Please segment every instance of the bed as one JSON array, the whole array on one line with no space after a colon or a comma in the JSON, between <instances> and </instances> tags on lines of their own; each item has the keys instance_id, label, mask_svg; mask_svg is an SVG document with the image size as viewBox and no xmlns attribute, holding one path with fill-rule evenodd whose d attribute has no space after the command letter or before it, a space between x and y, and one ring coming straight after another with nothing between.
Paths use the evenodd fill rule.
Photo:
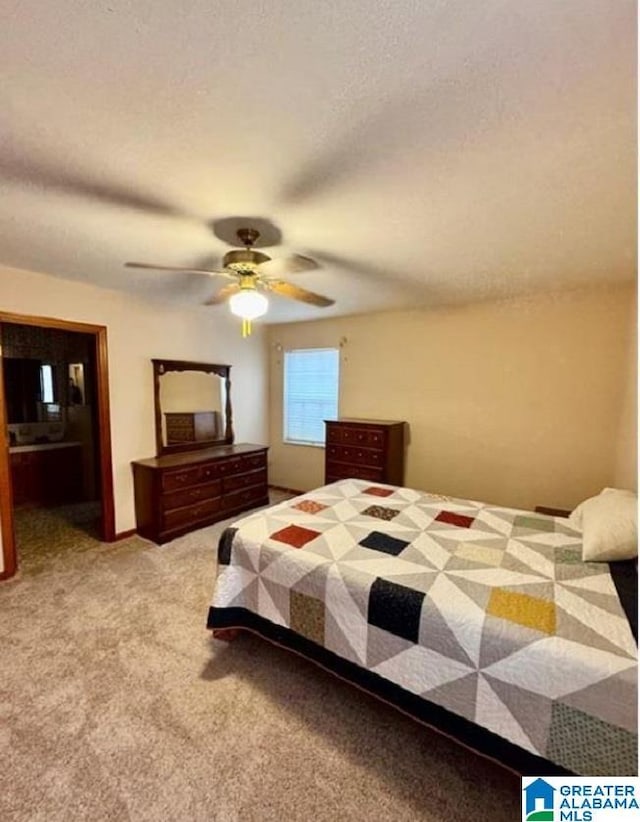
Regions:
<instances>
[{"instance_id":1,"label":"bed","mask_svg":"<svg viewBox=\"0 0 640 822\"><path fill-rule=\"evenodd\" d=\"M455 739L523 774L635 775L637 771L637 572L635 563L583 563L580 534L565 519L357 480L341 480L248 516L224 530L218 545L218 573L207 625L218 638L231 639L237 629L247 629L302 655Z\"/></svg>"}]
</instances>

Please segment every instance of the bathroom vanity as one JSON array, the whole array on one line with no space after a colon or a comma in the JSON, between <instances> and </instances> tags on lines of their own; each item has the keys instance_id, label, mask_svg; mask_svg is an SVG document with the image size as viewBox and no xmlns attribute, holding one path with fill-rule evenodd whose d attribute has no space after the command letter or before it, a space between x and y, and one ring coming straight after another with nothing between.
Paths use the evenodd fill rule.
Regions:
<instances>
[{"instance_id":1,"label":"bathroom vanity","mask_svg":"<svg viewBox=\"0 0 640 822\"><path fill-rule=\"evenodd\" d=\"M54 442L17 445L9 447L14 505L19 506L27 505L42 506L58 505L78 502L83 499L83 447L81 442Z\"/></svg>"}]
</instances>

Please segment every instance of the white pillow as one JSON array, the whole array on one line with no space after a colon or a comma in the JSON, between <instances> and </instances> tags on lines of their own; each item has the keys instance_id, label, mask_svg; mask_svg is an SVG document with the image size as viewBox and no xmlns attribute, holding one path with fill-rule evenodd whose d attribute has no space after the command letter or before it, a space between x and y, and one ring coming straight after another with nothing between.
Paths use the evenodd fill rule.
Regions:
<instances>
[{"instance_id":1,"label":"white pillow","mask_svg":"<svg viewBox=\"0 0 640 822\"><path fill-rule=\"evenodd\" d=\"M581 504L583 548L582 557L584 561L600 561L605 562L619 560L631 559L638 556L637 497L628 491L621 493L604 493L585 501Z\"/></svg>"},{"instance_id":2,"label":"white pillow","mask_svg":"<svg viewBox=\"0 0 640 822\"><path fill-rule=\"evenodd\" d=\"M609 488L604 488L601 492L601 494L616 494L637 497L636 493L630 490L625 489Z\"/></svg>"},{"instance_id":3,"label":"white pillow","mask_svg":"<svg viewBox=\"0 0 640 822\"><path fill-rule=\"evenodd\" d=\"M619 495L630 496L634 499L637 499L636 494L630 490L610 488L604 488L599 495L589 498L578 505L571 513L568 518L568 522L576 529L581 530L583 526L583 520L584 506L590 503L602 495L615 494Z\"/></svg>"}]
</instances>

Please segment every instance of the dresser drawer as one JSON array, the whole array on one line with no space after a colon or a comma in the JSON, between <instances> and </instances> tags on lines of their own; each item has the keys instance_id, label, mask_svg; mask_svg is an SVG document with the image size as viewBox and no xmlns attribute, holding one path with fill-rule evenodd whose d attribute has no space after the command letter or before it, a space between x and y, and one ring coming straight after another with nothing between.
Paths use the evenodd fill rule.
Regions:
<instances>
[{"instance_id":1,"label":"dresser drawer","mask_svg":"<svg viewBox=\"0 0 640 822\"><path fill-rule=\"evenodd\" d=\"M216 466L218 469L219 475L224 477L232 474L239 473L247 469L243 467L243 459L238 457L238 458L227 459L219 461Z\"/></svg>"},{"instance_id":2,"label":"dresser drawer","mask_svg":"<svg viewBox=\"0 0 640 822\"><path fill-rule=\"evenodd\" d=\"M384 455L382 451L370 448L361 448L353 446L327 445L326 450L327 458L336 461L367 465L377 467L381 467L384 462Z\"/></svg>"},{"instance_id":3,"label":"dresser drawer","mask_svg":"<svg viewBox=\"0 0 640 822\"><path fill-rule=\"evenodd\" d=\"M376 468L353 464L348 464L331 460L327 460L325 468L325 477L327 483L336 481L340 479L352 478L376 481L383 481L383 468Z\"/></svg>"},{"instance_id":4,"label":"dresser drawer","mask_svg":"<svg viewBox=\"0 0 640 822\"><path fill-rule=\"evenodd\" d=\"M161 486L163 491L173 491L203 482L202 475L203 468L199 466L186 469L182 469L169 472L164 472L161 476Z\"/></svg>"},{"instance_id":5,"label":"dresser drawer","mask_svg":"<svg viewBox=\"0 0 640 822\"><path fill-rule=\"evenodd\" d=\"M372 448L384 449L385 440L385 433L383 429L371 428L352 426L329 425L327 429L327 440L331 443L350 445L360 445Z\"/></svg>"},{"instance_id":6,"label":"dresser drawer","mask_svg":"<svg viewBox=\"0 0 640 822\"><path fill-rule=\"evenodd\" d=\"M166 512L162 514L163 530L169 530L190 524L207 518L217 513L221 508L221 497L214 499L210 499L196 504Z\"/></svg>"},{"instance_id":7,"label":"dresser drawer","mask_svg":"<svg viewBox=\"0 0 640 822\"><path fill-rule=\"evenodd\" d=\"M384 447L385 433L382 429L373 429L345 428L343 431L343 442L348 443L352 443L369 447L382 449Z\"/></svg>"},{"instance_id":8,"label":"dresser drawer","mask_svg":"<svg viewBox=\"0 0 640 822\"><path fill-rule=\"evenodd\" d=\"M161 495L161 506L165 511L190 505L203 500L207 500L221 495L222 489L222 484L221 479L213 482L187 488L170 493Z\"/></svg>"},{"instance_id":9,"label":"dresser drawer","mask_svg":"<svg viewBox=\"0 0 640 822\"><path fill-rule=\"evenodd\" d=\"M267 473L265 468L261 470L253 471L246 473L228 477L224 479L224 491L226 492L257 485L266 487L267 479Z\"/></svg>"},{"instance_id":10,"label":"dresser drawer","mask_svg":"<svg viewBox=\"0 0 640 822\"><path fill-rule=\"evenodd\" d=\"M327 423L326 430L326 441L329 443L339 443L343 440L341 435L343 430L335 425Z\"/></svg>"},{"instance_id":11,"label":"dresser drawer","mask_svg":"<svg viewBox=\"0 0 640 822\"><path fill-rule=\"evenodd\" d=\"M164 471L160 482L162 486L162 491L176 491L180 488L187 488L191 485L199 485L220 476L219 463L215 462L211 462L201 465L197 465L192 468L182 468L177 471Z\"/></svg>"},{"instance_id":12,"label":"dresser drawer","mask_svg":"<svg viewBox=\"0 0 640 822\"><path fill-rule=\"evenodd\" d=\"M242 470L249 471L259 469L266 469L267 467L266 452L265 452L252 455L241 457Z\"/></svg>"},{"instance_id":13,"label":"dresser drawer","mask_svg":"<svg viewBox=\"0 0 640 822\"><path fill-rule=\"evenodd\" d=\"M244 507L250 502L264 499L267 495L267 489L265 485L255 486L228 494L223 497L225 509L231 510Z\"/></svg>"}]
</instances>

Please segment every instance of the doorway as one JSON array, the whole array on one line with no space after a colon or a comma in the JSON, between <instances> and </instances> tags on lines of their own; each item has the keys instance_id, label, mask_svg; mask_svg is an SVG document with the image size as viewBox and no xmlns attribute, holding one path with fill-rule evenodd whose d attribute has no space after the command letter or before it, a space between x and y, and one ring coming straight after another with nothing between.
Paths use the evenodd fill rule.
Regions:
<instances>
[{"instance_id":1,"label":"doorway","mask_svg":"<svg viewBox=\"0 0 640 822\"><path fill-rule=\"evenodd\" d=\"M5 433L0 449L0 488L7 490L0 495L0 532L4 564L0 579L14 575L23 557L29 563L46 560L46 551L53 552L57 544L95 544L97 540L108 542L116 539L110 437L106 327L53 319L0 313L0 429Z\"/></svg>"}]
</instances>

